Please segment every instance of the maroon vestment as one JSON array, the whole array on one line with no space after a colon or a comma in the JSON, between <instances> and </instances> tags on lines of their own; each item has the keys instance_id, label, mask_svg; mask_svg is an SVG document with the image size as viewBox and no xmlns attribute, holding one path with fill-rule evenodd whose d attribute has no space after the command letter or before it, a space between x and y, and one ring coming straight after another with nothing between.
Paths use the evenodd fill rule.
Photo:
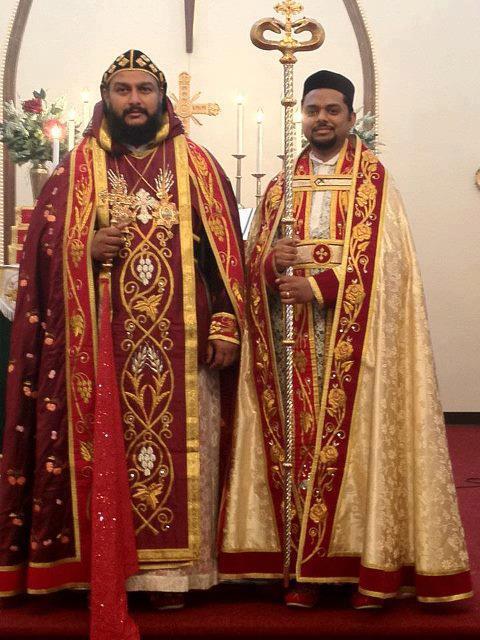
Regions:
<instances>
[{"instance_id":1,"label":"maroon vestment","mask_svg":"<svg viewBox=\"0 0 480 640\"><path fill-rule=\"evenodd\" d=\"M126 205L132 215L125 245L111 268L111 331L139 567L146 569L194 561L198 555L199 535L197 364L205 359L207 340L218 338L238 343L243 301L242 253L236 203L228 180L211 154L184 137L181 124L169 106L154 144L140 155L111 143L99 104L89 133L56 170L45 187L32 217L20 271L18 302L12 337L7 402L7 419L0 489L0 593L7 595L25 591L39 593L64 587L88 585L90 579L91 497L95 453L93 432L97 398L98 348L97 306L100 265L94 264L90 254L91 240L98 226L107 225L119 207Z\"/></svg>"}]
</instances>

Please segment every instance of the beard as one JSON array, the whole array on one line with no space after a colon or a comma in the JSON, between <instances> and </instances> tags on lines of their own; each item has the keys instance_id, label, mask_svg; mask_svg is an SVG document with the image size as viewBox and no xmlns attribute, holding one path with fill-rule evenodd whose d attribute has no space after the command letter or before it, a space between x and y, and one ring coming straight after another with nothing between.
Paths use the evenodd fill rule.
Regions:
<instances>
[{"instance_id":1,"label":"beard","mask_svg":"<svg viewBox=\"0 0 480 640\"><path fill-rule=\"evenodd\" d=\"M330 139L322 141L315 140L313 137L310 141L311 146L321 151L325 151L330 149L336 146L338 142L338 138L336 134Z\"/></svg>"},{"instance_id":2,"label":"beard","mask_svg":"<svg viewBox=\"0 0 480 640\"><path fill-rule=\"evenodd\" d=\"M104 102L104 111L107 123L112 140L120 144L137 147L144 145L153 140L161 126L161 117L164 111L162 103L159 104L156 113L149 115L147 111L141 107L137 107L125 109L121 116L117 115L108 104ZM133 111L140 112L148 116L145 123L138 125L130 125L125 122L125 116Z\"/></svg>"}]
</instances>

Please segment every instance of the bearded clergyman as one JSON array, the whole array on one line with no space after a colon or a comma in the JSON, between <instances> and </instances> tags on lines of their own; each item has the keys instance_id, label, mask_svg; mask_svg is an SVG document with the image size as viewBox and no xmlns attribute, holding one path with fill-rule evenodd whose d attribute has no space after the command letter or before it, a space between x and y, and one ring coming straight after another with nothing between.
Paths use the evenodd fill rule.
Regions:
<instances>
[{"instance_id":1,"label":"bearded clergyman","mask_svg":"<svg viewBox=\"0 0 480 640\"><path fill-rule=\"evenodd\" d=\"M127 590L150 591L156 608L179 608L188 589L207 589L217 582L215 544L221 418L227 416L229 407L220 403L220 385L233 389L230 373L238 356L243 303L242 245L236 202L229 182L213 155L184 136L182 123L172 109L163 73L145 53L132 49L117 57L102 76L100 101L82 140L59 165L44 188L33 213L20 269L19 290L9 366L7 420L0 487L0 596L87 587L95 579L109 583L128 577ZM129 532L129 541L117 545L117 558L129 558L122 576L114 559L99 577L98 562ZM113 427L117 413L122 435L117 441ZM110 539L101 527L110 521Z\"/></svg>"}]
</instances>

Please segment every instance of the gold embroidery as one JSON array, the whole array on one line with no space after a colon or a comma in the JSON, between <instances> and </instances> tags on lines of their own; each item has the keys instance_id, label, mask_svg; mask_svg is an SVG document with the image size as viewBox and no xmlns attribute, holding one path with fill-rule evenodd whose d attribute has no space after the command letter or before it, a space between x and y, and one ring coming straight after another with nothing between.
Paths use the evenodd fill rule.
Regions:
<instances>
[{"instance_id":1,"label":"gold embroidery","mask_svg":"<svg viewBox=\"0 0 480 640\"><path fill-rule=\"evenodd\" d=\"M377 176L378 162L372 152L362 152L360 159L360 167L364 180L358 189L354 205L351 235L349 241L348 273L354 274L344 292L344 300L338 321L341 328L340 336L333 350L331 372L335 382L328 392L326 412L333 420L326 422L323 446L319 453L314 475L315 481L312 504L309 514L310 519L317 526L308 530L313 549L301 562L305 563L316 554L325 556L326 552L322 545L326 524L320 519L317 523L312 517L312 510L316 506L324 503L323 496L332 489L332 485L337 469L330 465L338 458L338 448L344 441L343 423L345 419L347 398L346 388L351 381L349 372L354 362L352 358L354 351L352 334L358 333L362 328L357 322L366 297L363 281L363 276L367 271L370 262L366 252L371 240L371 224L377 202L377 189L373 183L373 178ZM313 496L310 490L308 500Z\"/></svg>"},{"instance_id":2,"label":"gold embroidery","mask_svg":"<svg viewBox=\"0 0 480 640\"><path fill-rule=\"evenodd\" d=\"M209 330L209 340L214 339L221 339L238 344L240 343L240 335L237 321L235 316L231 314L222 312L219 312L212 315Z\"/></svg>"},{"instance_id":3,"label":"gold embroidery","mask_svg":"<svg viewBox=\"0 0 480 640\"><path fill-rule=\"evenodd\" d=\"M162 296L161 294L157 294L146 297L140 299L134 304L133 308L138 311L146 313L150 320L154 321L158 314L158 306L161 300Z\"/></svg>"},{"instance_id":4,"label":"gold embroidery","mask_svg":"<svg viewBox=\"0 0 480 640\"><path fill-rule=\"evenodd\" d=\"M320 460L325 464L329 463L336 462L338 458L338 453L337 448L331 445L326 445L320 452Z\"/></svg>"},{"instance_id":5,"label":"gold embroidery","mask_svg":"<svg viewBox=\"0 0 480 640\"><path fill-rule=\"evenodd\" d=\"M83 461L84 460L87 462L92 462L93 460L93 443L91 442L86 441L80 443L80 450Z\"/></svg>"},{"instance_id":6,"label":"gold embroidery","mask_svg":"<svg viewBox=\"0 0 480 640\"><path fill-rule=\"evenodd\" d=\"M179 218L177 209L175 203L171 202L172 197L170 190L174 183L174 179L171 171L168 167L164 170L160 169L158 176L155 180L156 191L156 195L159 201L154 211L153 215L159 225L163 226L170 230L174 225L179 224Z\"/></svg>"},{"instance_id":7,"label":"gold embroidery","mask_svg":"<svg viewBox=\"0 0 480 640\"><path fill-rule=\"evenodd\" d=\"M244 294L243 286L235 275L235 271L241 267L238 256L240 252L234 234L228 233L228 225L224 222L223 213L228 213L229 207L217 170L212 159L209 166L198 147L190 142L188 149L193 167L190 174L193 182L197 188L200 204L200 214L213 251L215 255L224 284L239 318L241 317L239 310L243 308ZM214 185L218 185L218 197L217 199ZM204 151L204 152L208 159L208 153Z\"/></svg>"},{"instance_id":8,"label":"gold embroidery","mask_svg":"<svg viewBox=\"0 0 480 640\"><path fill-rule=\"evenodd\" d=\"M92 394L93 387L92 382L86 375L82 373L78 373L73 377L76 387L77 391L80 397L85 404L87 404L91 398Z\"/></svg>"},{"instance_id":9,"label":"gold embroidery","mask_svg":"<svg viewBox=\"0 0 480 640\"><path fill-rule=\"evenodd\" d=\"M63 291L65 302L65 315L66 364L65 373L66 377L69 444L68 456L71 473L71 493L75 551L72 558L67 558L62 561L80 560L80 533L76 477L77 469L76 453L74 444L78 435L83 441L91 435L91 426L92 416L85 405L88 400L88 385L77 384L83 374L82 369L85 363L91 362L91 355L85 342L86 313L90 312L95 319L95 297L92 284L93 280L92 266L86 255L85 248L92 235L94 226L93 205L93 182L91 158L89 154L89 148L86 144L81 152L77 148L72 152L71 165L63 242ZM86 267L90 310L84 310L80 300L80 291L85 284L79 281L73 270L79 268L82 260L86 260ZM84 153L85 163L80 164L79 153ZM93 343L94 357L96 352L96 342L94 338ZM85 460L83 451L81 455Z\"/></svg>"},{"instance_id":10,"label":"gold embroidery","mask_svg":"<svg viewBox=\"0 0 480 640\"><path fill-rule=\"evenodd\" d=\"M179 217L175 203L171 201L173 196L170 192L174 182L173 174L169 167L159 169L154 188L144 176L156 155L155 151L141 173L125 155L125 160L138 175L137 181L129 193L127 184L124 176L120 174L117 166L117 173L110 170L108 174L111 186L111 193L101 193L101 199L112 206L112 218L116 223L121 222L131 223L136 218L146 225L150 220L155 219L158 225L164 227L170 231L174 225L179 224ZM141 180L156 194L156 198L143 188L135 191ZM165 148L164 150L164 164L165 162Z\"/></svg>"},{"instance_id":11,"label":"gold embroidery","mask_svg":"<svg viewBox=\"0 0 480 640\"><path fill-rule=\"evenodd\" d=\"M116 174L111 168L108 172L108 177L110 184L110 192L104 191L100 193L100 201L104 204L108 204L110 208L111 223L116 224L129 223L133 220L135 213L136 198L128 193L128 189L126 181L122 174Z\"/></svg>"},{"instance_id":12,"label":"gold embroidery","mask_svg":"<svg viewBox=\"0 0 480 640\"><path fill-rule=\"evenodd\" d=\"M82 334L83 334L85 326L85 321L82 315L76 313L70 320L70 325L73 333L76 338Z\"/></svg>"},{"instance_id":13,"label":"gold embroidery","mask_svg":"<svg viewBox=\"0 0 480 640\"><path fill-rule=\"evenodd\" d=\"M319 501L312 506L309 513L310 518L314 523L318 524L322 522L326 519L328 511L326 506L323 501Z\"/></svg>"},{"instance_id":14,"label":"gold embroidery","mask_svg":"<svg viewBox=\"0 0 480 640\"><path fill-rule=\"evenodd\" d=\"M172 269L172 250L169 242L173 237L173 226L179 224L182 251L184 324L185 328L185 373L178 372L181 378L185 375L185 390L187 425L185 433L188 477L188 547L181 549L141 549L138 556L145 560L167 558L192 559L196 555L199 535L198 510L198 449L197 416L196 377L197 364L196 349L195 296L192 292L193 272L193 244L189 195L188 169L185 163L186 157L181 162L176 148L176 159L179 206L173 201L174 174L167 168L160 171L155 181L155 188L140 174L140 178L159 199L154 198L144 188L136 192L133 209L136 214L128 232L130 241L120 253L119 289L122 307L127 315L124 325L126 335L120 346L126 354L120 377L120 389L124 411L123 417L128 470L137 534L145 530L153 535L160 535L176 525L175 514L170 507L175 479L174 455L171 451L173 413L172 404L176 381L172 361L172 341L169 318L174 297L180 295Z\"/></svg>"}]
</instances>

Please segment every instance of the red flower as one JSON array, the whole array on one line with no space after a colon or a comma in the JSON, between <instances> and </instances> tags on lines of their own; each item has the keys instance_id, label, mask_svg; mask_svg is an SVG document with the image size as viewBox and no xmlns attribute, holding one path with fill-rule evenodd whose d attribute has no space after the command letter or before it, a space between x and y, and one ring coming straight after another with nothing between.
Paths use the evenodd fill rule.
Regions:
<instances>
[{"instance_id":1,"label":"red flower","mask_svg":"<svg viewBox=\"0 0 480 640\"><path fill-rule=\"evenodd\" d=\"M24 112L31 113L41 113L43 109L42 100L41 98L34 98L29 100L22 102L22 107Z\"/></svg>"}]
</instances>

